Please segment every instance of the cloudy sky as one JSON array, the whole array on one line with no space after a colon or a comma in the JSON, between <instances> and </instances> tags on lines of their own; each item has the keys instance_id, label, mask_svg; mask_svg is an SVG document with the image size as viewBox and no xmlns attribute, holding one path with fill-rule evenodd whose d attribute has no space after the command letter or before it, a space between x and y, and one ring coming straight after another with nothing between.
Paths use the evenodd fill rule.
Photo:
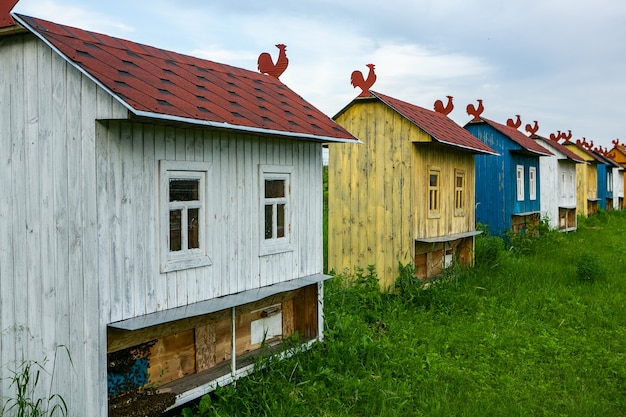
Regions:
<instances>
[{"instance_id":1,"label":"cloudy sky","mask_svg":"<svg viewBox=\"0 0 626 417\"><path fill-rule=\"evenodd\" d=\"M483 98L486 117L502 123L519 113L524 124L539 121L539 134L546 136L553 132L571 130L574 138L586 138L609 148L613 138L626 139L626 2L619 0L320 0L124 0L21 0L13 11L253 70L260 52L270 52L275 59L278 52L274 44L286 43L290 65L280 79L315 106L332 117L361 92L350 85L350 74L355 70L367 71L366 64L375 63L377 78L374 90L429 109L437 99L454 96L455 109L449 116L462 125L471 119L465 112L467 104Z\"/></svg>"}]
</instances>

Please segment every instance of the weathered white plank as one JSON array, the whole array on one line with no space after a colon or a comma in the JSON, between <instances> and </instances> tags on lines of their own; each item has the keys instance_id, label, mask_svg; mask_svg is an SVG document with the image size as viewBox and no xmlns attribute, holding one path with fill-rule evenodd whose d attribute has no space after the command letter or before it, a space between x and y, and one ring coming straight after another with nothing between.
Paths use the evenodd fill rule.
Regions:
<instances>
[{"instance_id":1,"label":"weathered white plank","mask_svg":"<svg viewBox=\"0 0 626 417\"><path fill-rule=\"evenodd\" d=\"M168 281L176 278L169 275L164 276L158 274L159 267L155 266L154 282L156 306L152 307L157 311L167 309L167 301ZM158 172L158 161L162 160L167 158L167 150L165 133L165 129L159 125L154 128L154 143L155 161L153 161L153 172ZM153 261L158 262L157 258L160 250L160 245L164 245L168 242L160 242L160 232L158 228L164 225L159 225L157 220L157 227L155 231L157 238L153 241L157 242L155 252L152 253ZM158 183L153 186L154 193L158 196ZM158 199L157 197L156 210L159 210L158 205ZM160 215L157 214L154 216L158 219ZM155 179L156 183L159 181Z\"/></svg>"},{"instance_id":2,"label":"weathered white plank","mask_svg":"<svg viewBox=\"0 0 626 417\"><path fill-rule=\"evenodd\" d=\"M120 232L114 242L120 261L118 278L122 291L122 318L135 316L135 309L134 288L136 255L135 248L134 208L132 179L135 168L134 164L132 126L128 123L120 123L119 156L112 155L112 159L119 161L118 171L114 173L120 186L119 190L115 197L115 203L119 208L119 217L116 231Z\"/></svg>"},{"instance_id":3,"label":"weathered white plank","mask_svg":"<svg viewBox=\"0 0 626 417\"><path fill-rule=\"evenodd\" d=\"M14 302L14 265L13 258L14 248L13 244L14 236L12 217L13 209L13 198L0 198L0 236L7 237L0 240L0 395L4 392L8 392L10 382L7 376L7 364L15 358L15 336L11 332L10 327L15 323ZM9 65L0 72L0 149L5 150L0 153L0 189L11 196L13 192L13 185L14 166L18 163L13 161L13 142L18 140L17 135L13 133L13 122L10 109L14 102L12 94L12 83L15 78L15 65ZM0 62L10 62L18 45L11 40L3 39L0 45Z\"/></svg>"},{"instance_id":4,"label":"weathered white plank","mask_svg":"<svg viewBox=\"0 0 626 417\"><path fill-rule=\"evenodd\" d=\"M26 144L25 117L26 111L24 55L24 50L29 48L16 45L10 52L10 61L14 64L10 79L12 100L11 119L11 134L14 138L11 150L11 156L13 171L11 188L13 200L12 218L13 230L13 250L14 274L12 279L14 287L13 318L13 324L18 325L29 326L26 308L27 303L16 300L28 300L28 291L26 283L28 263L27 228L27 221L24 209L27 203L26 180L27 163L26 158ZM30 356L28 349L27 338L16 340L16 355ZM22 338L23 334L16 332L17 337Z\"/></svg>"}]
</instances>

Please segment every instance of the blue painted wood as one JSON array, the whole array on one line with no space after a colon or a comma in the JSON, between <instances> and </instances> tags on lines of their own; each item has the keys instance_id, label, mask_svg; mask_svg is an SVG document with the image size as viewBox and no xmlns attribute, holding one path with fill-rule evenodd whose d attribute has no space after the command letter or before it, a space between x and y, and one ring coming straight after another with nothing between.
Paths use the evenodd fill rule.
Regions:
<instances>
[{"instance_id":1,"label":"blue painted wood","mask_svg":"<svg viewBox=\"0 0 626 417\"><path fill-rule=\"evenodd\" d=\"M501 235L512 227L512 216L517 213L540 212L540 179L539 156L527 152L521 146L499 131L485 123L478 122L466 124L465 128L476 137L498 152L501 156L487 155L479 155L475 156L476 178L476 222L488 227L489 232L495 235ZM524 197L523 201L517 201L517 187L516 168L519 164L524 167ZM536 193L535 200L530 199L529 167L535 167L536 173Z\"/></svg>"},{"instance_id":2,"label":"blue painted wood","mask_svg":"<svg viewBox=\"0 0 626 417\"><path fill-rule=\"evenodd\" d=\"M606 199L609 198L608 194L607 177L607 165L603 163L597 163L597 195L599 200L598 205L601 209L606 210ZM612 192L610 197L611 199L612 197Z\"/></svg>"}]
</instances>

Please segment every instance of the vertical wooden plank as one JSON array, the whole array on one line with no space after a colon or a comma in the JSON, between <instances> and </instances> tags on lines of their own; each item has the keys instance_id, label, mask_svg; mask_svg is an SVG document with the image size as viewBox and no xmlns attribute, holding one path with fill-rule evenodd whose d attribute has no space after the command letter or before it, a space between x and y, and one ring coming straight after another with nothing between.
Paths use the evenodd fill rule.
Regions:
<instances>
[{"instance_id":1,"label":"vertical wooden plank","mask_svg":"<svg viewBox=\"0 0 626 417\"><path fill-rule=\"evenodd\" d=\"M235 293L240 291L238 279L238 270L237 263L238 259L237 252L237 237L239 234L239 227L238 218L240 217L239 206L237 200L237 174L236 170L237 164L237 144L229 134L225 134L223 140L231 142L228 147L226 167L228 174L225 178L228 180L225 186L225 198L228 204L225 211L227 227L226 235L227 237L226 242L227 256L224 258L226 263L224 266L226 270L225 278L227 282L223 282L222 294Z\"/></svg>"},{"instance_id":2,"label":"vertical wooden plank","mask_svg":"<svg viewBox=\"0 0 626 417\"><path fill-rule=\"evenodd\" d=\"M132 293L133 315L137 316L149 313L154 311L153 307L148 306L147 299L148 295L147 288L150 278L147 274L146 265L149 261L145 254L151 253L154 257L158 258L160 254L146 237L147 229L154 223L150 223L151 202L155 198L150 189L145 183L147 178L155 178L159 176L155 170L144 171L144 125L138 124L133 124L129 135L131 152L128 157L130 169L128 175L131 179L127 193L128 197L127 204L130 211L128 215L130 224L128 228L133 234L132 245L129 251L132 258L132 270L128 271L128 275L132 277L133 283Z\"/></svg>"},{"instance_id":3,"label":"vertical wooden plank","mask_svg":"<svg viewBox=\"0 0 626 417\"><path fill-rule=\"evenodd\" d=\"M80 402L84 395L74 387L81 387L84 383L85 358L84 353L84 327L85 313L84 286L85 272L83 268L83 249L85 242L85 229L84 202L88 197L83 194L84 186L84 165L82 157L81 106L80 94L81 90L81 84L78 72L64 62L65 90L66 134L68 182L67 186L69 248L68 267L69 273L66 279L68 280L67 297L69 301L68 309L69 347L74 365L80 370L80 374L71 374L67 380L72 388L72 403ZM66 358L60 356L59 360L66 364Z\"/></svg>"},{"instance_id":4,"label":"vertical wooden plank","mask_svg":"<svg viewBox=\"0 0 626 417\"><path fill-rule=\"evenodd\" d=\"M16 273L14 259L15 226L13 222L14 198L0 198L0 236L6 236L6 239L0 239L0 294L0 357L0 365L8 364L15 359L16 342L16 334L9 329L16 321L14 306L15 294L14 277ZM7 150L0 155L0 188L10 195L14 194L13 184L19 162L15 157L14 150L19 146L15 143L21 140L12 113L12 108L19 102L19 98L14 92L14 82L17 76L16 67L13 62L17 54L14 50L18 48L18 43L22 38L15 38L16 42L6 41L0 46L0 62L4 63L0 72L0 149ZM0 366L0 392L5 394L9 389L10 381L5 366Z\"/></svg>"},{"instance_id":5,"label":"vertical wooden plank","mask_svg":"<svg viewBox=\"0 0 626 417\"><path fill-rule=\"evenodd\" d=\"M83 325L84 339L84 369L81 376L86 381L94 381L94 383L84 384L84 394L85 410L93 410L96 415L101 412L104 394L105 376L101 373L102 363L106 361L106 341L103 335L105 327L100 316L100 296L98 280L88 278L98 275L98 243L97 171L95 133L95 121L97 87L84 76L80 76L81 88L81 130L83 173L83 189L85 217L84 232L83 270L84 290L83 296L84 310L84 321Z\"/></svg>"},{"instance_id":6,"label":"vertical wooden plank","mask_svg":"<svg viewBox=\"0 0 626 417\"><path fill-rule=\"evenodd\" d=\"M134 285L135 277L135 237L136 233L134 221L132 188L133 172L133 147L132 124L123 122L119 124L120 134L118 142L118 154L115 159L119 162L116 174L120 184L119 193L114 201L118 205L119 215L116 231L118 232L114 240L118 252L120 263L120 274L119 279L122 292L122 319L133 317L135 313Z\"/></svg>"},{"instance_id":7,"label":"vertical wooden plank","mask_svg":"<svg viewBox=\"0 0 626 417\"><path fill-rule=\"evenodd\" d=\"M159 259L155 259L152 264L155 266L155 277L159 277L154 282L154 296L156 303L156 310L163 310L168 308L168 282L175 279L174 273L164 274L160 273ZM165 128L158 125L154 127L154 171L158 173L158 165L159 161L167 159L168 155L168 145L166 141ZM157 196L155 204L156 208L155 219L159 218L160 208L160 200L158 178L154 180L157 182L152 188ZM160 229L155 229L157 238L154 242L158 242L156 248L156 253L160 253L161 245L165 245L168 243L161 241L161 233ZM164 227L164 224L157 227ZM155 224L159 224L157 220Z\"/></svg>"},{"instance_id":8,"label":"vertical wooden plank","mask_svg":"<svg viewBox=\"0 0 626 417\"><path fill-rule=\"evenodd\" d=\"M202 275L202 271L207 268L196 268L188 271L186 279L186 303L188 304L195 303L198 299L198 281ZM180 138L184 140L186 148L185 152L187 161L197 161L196 153L195 136L196 131L193 129L185 129L182 133L185 135Z\"/></svg>"},{"instance_id":9,"label":"vertical wooden plank","mask_svg":"<svg viewBox=\"0 0 626 417\"><path fill-rule=\"evenodd\" d=\"M173 272L167 274L166 280L167 290L167 308L172 308L178 305L178 288L183 286L182 278L180 278L181 272ZM182 151L177 148L176 135L176 129L169 127L165 127L165 160L176 160L179 156L184 159L184 143ZM183 155L181 156L181 151Z\"/></svg>"},{"instance_id":10,"label":"vertical wooden plank","mask_svg":"<svg viewBox=\"0 0 626 417\"><path fill-rule=\"evenodd\" d=\"M110 231L109 236L109 245L110 281L112 285L111 292L111 321L120 321L127 313L125 299L125 286L123 250L124 246L122 228L122 211L123 187L122 168L121 125L117 122L109 122L107 130L107 169L106 174L108 178L107 185L109 190L106 196L107 202L102 202L106 215L105 221L108 225Z\"/></svg>"},{"instance_id":11,"label":"vertical wooden plank","mask_svg":"<svg viewBox=\"0 0 626 417\"><path fill-rule=\"evenodd\" d=\"M57 252L55 274L55 290L56 314L54 326L56 330L54 343L60 345L70 345L71 336L70 307L71 306L69 281L72 277L70 253L71 239L71 220L68 208L70 203L69 198L69 170L67 118L67 78L65 61L57 55L53 55L51 69L53 75L52 94L52 134L54 145L54 159L56 164L54 180L54 202L55 224L57 229L56 240ZM55 392L61 393L70 404L74 397L68 388L68 384L62 384L55 380ZM64 374L65 381L71 381L71 375Z\"/></svg>"},{"instance_id":12,"label":"vertical wooden plank","mask_svg":"<svg viewBox=\"0 0 626 417\"><path fill-rule=\"evenodd\" d=\"M19 110L24 112L24 152L25 156L23 177L25 178L25 188L16 191L25 193L25 205L18 209L24 212L26 235L25 243L28 248L28 254L26 258L25 273L22 277L20 286L26 291L27 298L22 298L22 303L26 309L26 321L31 339L23 345L25 358L35 360L40 359L43 346L41 337L42 327L41 303L42 279L41 257L40 244L41 240L40 203L41 190L40 177L40 151L38 106L39 92L37 84L37 45L33 42L27 42L23 50L23 70L25 83L23 87L25 101L23 108Z\"/></svg>"},{"instance_id":13,"label":"vertical wooden plank","mask_svg":"<svg viewBox=\"0 0 626 417\"><path fill-rule=\"evenodd\" d=\"M140 218L136 220L143 223L143 231L145 243L145 251L142 255L143 259L143 279L145 295L145 311L158 311L158 301L156 293L156 282L160 280L158 268L160 255L158 223L158 208L159 204L158 181L158 164L155 153L155 129L153 125L142 125L142 155L141 170L143 174L141 180L141 188L146 195L141 213L137 213Z\"/></svg>"},{"instance_id":14,"label":"vertical wooden plank","mask_svg":"<svg viewBox=\"0 0 626 417\"><path fill-rule=\"evenodd\" d=\"M213 323L208 325L195 328L195 334L196 366L196 371L201 372L210 368L216 364L216 339L215 324Z\"/></svg>"}]
</instances>

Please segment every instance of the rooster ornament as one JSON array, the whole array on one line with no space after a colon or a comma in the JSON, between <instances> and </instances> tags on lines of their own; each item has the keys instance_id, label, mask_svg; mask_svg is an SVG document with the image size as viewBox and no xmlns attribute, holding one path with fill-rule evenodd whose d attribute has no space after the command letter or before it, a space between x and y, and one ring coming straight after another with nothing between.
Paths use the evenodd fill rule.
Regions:
<instances>
[{"instance_id":1,"label":"rooster ornament","mask_svg":"<svg viewBox=\"0 0 626 417\"><path fill-rule=\"evenodd\" d=\"M279 54L276 63L274 63L269 53L265 52L261 53L258 59L258 69L261 73L266 74L275 78L278 79L286 69L289 61L286 55L286 45L282 44L278 44L274 45L279 49Z\"/></svg>"},{"instance_id":2,"label":"rooster ornament","mask_svg":"<svg viewBox=\"0 0 626 417\"><path fill-rule=\"evenodd\" d=\"M367 64L366 66L370 69L367 78L368 79L364 79L362 72L357 70L353 71L351 75L351 83L354 88L359 87L362 91L359 95L359 97L369 97L369 90L376 80L376 75L374 70L375 66L374 64Z\"/></svg>"}]
</instances>

